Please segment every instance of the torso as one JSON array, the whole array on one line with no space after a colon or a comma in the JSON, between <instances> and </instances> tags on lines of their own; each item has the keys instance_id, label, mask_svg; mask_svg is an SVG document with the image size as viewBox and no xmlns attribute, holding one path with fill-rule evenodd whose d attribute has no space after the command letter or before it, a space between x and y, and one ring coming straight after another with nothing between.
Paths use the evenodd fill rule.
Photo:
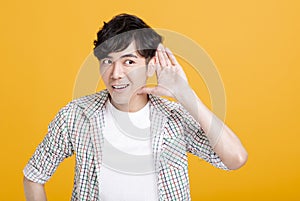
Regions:
<instances>
[{"instance_id":1,"label":"torso","mask_svg":"<svg viewBox=\"0 0 300 201\"><path fill-rule=\"evenodd\" d=\"M126 113L118 110L107 100L105 116L105 126L103 130L104 141L103 154L103 159L100 172L100 199L104 201L113 201L117 200L124 201L151 201L158 200L157 193L157 186L156 175L154 171L154 162L152 152L152 142L150 134L149 104L137 112L131 113Z\"/></svg>"}]
</instances>

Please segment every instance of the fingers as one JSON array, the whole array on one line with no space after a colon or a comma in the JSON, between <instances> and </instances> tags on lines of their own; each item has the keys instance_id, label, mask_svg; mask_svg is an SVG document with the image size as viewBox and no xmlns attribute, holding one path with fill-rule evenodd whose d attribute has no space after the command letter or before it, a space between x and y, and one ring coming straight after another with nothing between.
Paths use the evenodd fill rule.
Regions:
<instances>
[{"instance_id":1,"label":"fingers","mask_svg":"<svg viewBox=\"0 0 300 201\"><path fill-rule=\"evenodd\" d=\"M144 87L140 89L139 89L137 93L137 94L141 95L142 94L149 94L158 95L157 92L157 87L152 87L154 88L148 87Z\"/></svg>"},{"instance_id":2,"label":"fingers","mask_svg":"<svg viewBox=\"0 0 300 201\"><path fill-rule=\"evenodd\" d=\"M165 48L166 50L166 54L167 52L168 57L170 60L172 65L178 65L178 63L175 57L169 48Z\"/></svg>"},{"instance_id":3,"label":"fingers","mask_svg":"<svg viewBox=\"0 0 300 201\"><path fill-rule=\"evenodd\" d=\"M172 65L171 60L170 62L169 56L168 56L164 47L162 44L159 44L159 45L156 52L157 53L158 61L159 59L159 64L163 67L171 67Z\"/></svg>"},{"instance_id":4,"label":"fingers","mask_svg":"<svg viewBox=\"0 0 300 201\"><path fill-rule=\"evenodd\" d=\"M141 95L144 94L150 94L160 96L166 96L173 97L173 94L166 88L162 86L159 85L155 87L143 87L137 91L137 94Z\"/></svg>"},{"instance_id":5,"label":"fingers","mask_svg":"<svg viewBox=\"0 0 300 201\"><path fill-rule=\"evenodd\" d=\"M155 56L155 67L157 75L159 75L162 69L162 67L159 60L158 51L156 51Z\"/></svg>"}]
</instances>

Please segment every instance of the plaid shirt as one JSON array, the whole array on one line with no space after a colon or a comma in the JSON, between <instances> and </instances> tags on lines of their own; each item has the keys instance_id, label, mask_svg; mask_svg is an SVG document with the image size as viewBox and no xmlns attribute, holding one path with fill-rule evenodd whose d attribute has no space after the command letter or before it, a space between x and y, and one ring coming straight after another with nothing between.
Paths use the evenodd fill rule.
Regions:
<instances>
[{"instance_id":1,"label":"plaid shirt","mask_svg":"<svg viewBox=\"0 0 300 201\"><path fill-rule=\"evenodd\" d=\"M61 109L54 119L49 125L47 134L44 139L39 145L23 171L26 178L35 182L43 184L48 181L55 171L58 166L65 158L69 157L75 153L76 157L75 178L71 201L94 201L99 200L99 184L102 159L102 153L101 148L104 141L103 135L105 104L109 96L107 89L100 92L74 100ZM150 108L151 133L153 134L152 145L157 176L158 194L160 201L170 200L171 201L178 200L183 201L190 200L190 191L188 174L187 151L203 159L216 167L228 170L210 146L209 142L198 122L193 119L181 105L149 94Z\"/></svg>"}]
</instances>

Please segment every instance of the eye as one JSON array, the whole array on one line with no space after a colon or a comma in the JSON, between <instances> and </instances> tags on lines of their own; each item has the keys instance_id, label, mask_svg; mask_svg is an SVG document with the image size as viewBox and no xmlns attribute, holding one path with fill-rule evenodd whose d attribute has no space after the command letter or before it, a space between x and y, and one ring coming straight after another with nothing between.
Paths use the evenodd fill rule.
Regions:
<instances>
[{"instance_id":1,"label":"eye","mask_svg":"<svg viewBox=\"0 0 300 201\"><path fill-rule=\"evenodd\" d=\"M126 59L125 64L130 65L135 64L135 61L131 60L127 60Z\"/></svg>"},{"instance_id":2,"label":"eye","mask_svg":"<svg viewBox=\"0 0 300 201\"><path fill-rule=\"evenodd\" d=\"M104 65L108 65L112 64L112 61L109 59L103 59L101 63Z\"/></svg>"}]
</instances>

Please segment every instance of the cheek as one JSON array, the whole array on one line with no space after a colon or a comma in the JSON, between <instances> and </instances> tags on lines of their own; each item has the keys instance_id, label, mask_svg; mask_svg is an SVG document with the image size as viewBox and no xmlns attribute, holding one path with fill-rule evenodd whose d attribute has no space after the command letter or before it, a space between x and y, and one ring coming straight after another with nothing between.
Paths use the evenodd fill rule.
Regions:
<instances>
[{"instance_id":1,"label":"cheek","mask_svg":"<svg viewBox=\"0 0 300 201\"><path fill-rule=\"evenodd\" d=\"M109 69L101 69L100 67L100 75L102 79L105 83L107 83L110 77L110 74Z\"/></svg>"},{"instance_id":2,"label":"cheek","mask_svg":"<svg viewBox=\"0 0 300 201\"><path fill-rule=\"evenodd\" d=\"M134 83L142 83L146 82L147 77L146 68L147 67L138 67L140 68L133 69L129 72L127 73L127 77Z\"/></svg>"}]
</instances>

